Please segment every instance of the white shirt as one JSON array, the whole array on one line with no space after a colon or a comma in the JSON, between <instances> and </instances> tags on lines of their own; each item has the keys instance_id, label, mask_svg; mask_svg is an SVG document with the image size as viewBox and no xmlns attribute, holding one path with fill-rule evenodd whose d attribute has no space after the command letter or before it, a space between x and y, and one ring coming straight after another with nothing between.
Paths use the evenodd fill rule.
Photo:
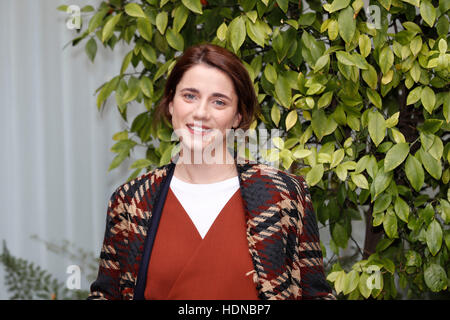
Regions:
<instances>
[{"instance_id":1,"label":"white shirt","mask_svg":"<svg viewBox=\"0 0 450 320\"><path fill-rule=\"evenodd\" d=\"M213 223L223 208L233 195L239 188L239 181L238 176L214 183L204 184L195 184L189 183L172 176L170 187L174 194L189 216L202 238L204 238Z\"/></svg>"}]
</instances>

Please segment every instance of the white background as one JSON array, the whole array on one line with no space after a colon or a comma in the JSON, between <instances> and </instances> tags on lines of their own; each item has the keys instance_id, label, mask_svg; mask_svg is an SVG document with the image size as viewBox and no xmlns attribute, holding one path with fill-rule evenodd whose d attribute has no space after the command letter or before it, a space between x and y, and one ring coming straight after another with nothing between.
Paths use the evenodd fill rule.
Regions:
<instances>
[{"instance_id":1,"label":"white background","mask_svg":"<svg viewBox=\"0 0 450 320\"><path fill-rule=\"evenodd\" d=\"M123 166L110 172L106 171L115 155L109 149L113 144L112 135L123 129L125 125L116 109L112 95L106 109L100 113L97 109L95 91L99 86L119 73L123 57L128 51L118 44L113 52L98 43L98 53L93 65L84 52L84 40L79 46L62 48L78 34L66 27L67 14L55 9L62 4L86 5L99 3L99 1L17 0L0 0L0 205L0 241L5 240L12 254L38 264L65 283L67 266L79 263L72 259L52 253L42 242L29 238L33 235L59 245L65 240L98 256L104 233L107 204L110 196L116 187L125 182L131 172L128 168L132 160L127 160ZM4 268L0 265L0 299L9 299L3 283ZM130 119L134 118L133 114L144 111L144 106L134 105L129 114ZM82 281L82 289L88 288L88 281ZM134 160L139 156L132 154Z\"/></svg>"}]
</instances>

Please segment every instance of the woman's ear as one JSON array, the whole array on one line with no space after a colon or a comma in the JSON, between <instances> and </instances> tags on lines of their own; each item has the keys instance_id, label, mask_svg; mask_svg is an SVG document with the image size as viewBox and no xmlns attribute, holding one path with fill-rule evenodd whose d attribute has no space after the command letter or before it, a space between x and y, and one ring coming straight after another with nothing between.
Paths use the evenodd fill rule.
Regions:
<instances>
[{"instance_id":1,"label":"woman's ear","mask_svg":"<svg viewBox=\"0 0 450 320\"><path fill-rule=\"evenodd\" d=\"M171 101L168 106L169 108L169 112L172 117L173 115L173 101Z\"/></svg>"},{"instance_id":2,"label":"woman's ear","mask_svg":"<svg viewBox=\"0 0 450 320\"><path fill-rule=\"evenodd\" d=\"M238 128L240 124L242 119L242 115L238 112L235 116L235 118L232 125L232 128Z\"/></svg>"}]
</instances>

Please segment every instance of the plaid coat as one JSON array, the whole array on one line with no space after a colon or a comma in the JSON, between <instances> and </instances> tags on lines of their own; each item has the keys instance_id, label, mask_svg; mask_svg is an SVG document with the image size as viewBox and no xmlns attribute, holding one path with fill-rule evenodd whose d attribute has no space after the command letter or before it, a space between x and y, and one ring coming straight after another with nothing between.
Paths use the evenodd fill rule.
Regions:
<instances>
[{"instance_id":1,"label":"plaid coat","mask_svg":"<svg viewBox=\"0 0 450 320\"><path fill-rule=\"evenodd\" d=\"M322 253L319 243L319 232L308 189L303 178L265 165L241 161L236 163L245 213L249 250L254 266L253 277L260 299L334 299L324 274ZM91 285L91 292L88 299L143 299L148 266L152 247L160 217L175 165L173 161L169 164L155 169L117 188L110 198L107 211L106 228L103 245L101 250L98 277Z\"/></svg>"}]
</instances>

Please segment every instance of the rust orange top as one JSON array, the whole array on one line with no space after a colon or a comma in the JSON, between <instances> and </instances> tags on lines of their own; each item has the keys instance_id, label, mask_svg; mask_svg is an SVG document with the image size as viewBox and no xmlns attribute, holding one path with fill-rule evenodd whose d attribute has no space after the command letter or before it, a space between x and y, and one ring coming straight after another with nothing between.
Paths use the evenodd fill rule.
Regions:
<instances>
[{"instance_id":1,"label":"rust orange top","mask_svg":"<svg viewBox=\"0 0 450 320\"><path fill-rule=\"evenodd\" d=\"M241 197L240 190L236 191L221 211L203 239L202 239L195 226L173 192L169 188L155 240L148 269L145 298L149 300L258 300L256 286L252 279L253 264L249 251L246 230L243 202Z\"/></svg>"}]
</instances>

